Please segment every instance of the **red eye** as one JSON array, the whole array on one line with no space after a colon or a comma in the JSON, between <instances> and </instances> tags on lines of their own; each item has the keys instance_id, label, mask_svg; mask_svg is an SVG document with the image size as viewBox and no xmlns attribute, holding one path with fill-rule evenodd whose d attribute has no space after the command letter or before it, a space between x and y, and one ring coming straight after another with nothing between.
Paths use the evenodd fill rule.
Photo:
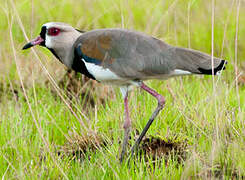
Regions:
<instances>
[{"instance_id":1,"label":"red eye","mask_svg":"<svg viewBox=\"0 0 245 180\"><path fill-rule=\"evenodd\" d=\"M56 36L60 33L60 29L53 27L51 28L49 28L48 31L48 35L52 36Z\"/></svg>"}]
</instances>

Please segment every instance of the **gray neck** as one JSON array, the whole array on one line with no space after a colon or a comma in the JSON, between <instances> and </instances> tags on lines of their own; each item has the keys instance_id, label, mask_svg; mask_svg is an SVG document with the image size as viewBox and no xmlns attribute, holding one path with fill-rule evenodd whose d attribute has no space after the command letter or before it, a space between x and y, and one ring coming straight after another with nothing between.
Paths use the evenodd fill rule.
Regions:
<instances>
[{"instance_id":1,"label":"gray neck","mask_svg":"<svg viewBox=\"0 0 245 180\"><path fill-rule=\"evenodd\" d=\"M72 46L66 46L68 47L60 48L57 52L57 56L58 56L60 61L69 68L71 68L71 66L73 62L74 53L70 51L72 51Z\"/></svg>"}]
</instances>

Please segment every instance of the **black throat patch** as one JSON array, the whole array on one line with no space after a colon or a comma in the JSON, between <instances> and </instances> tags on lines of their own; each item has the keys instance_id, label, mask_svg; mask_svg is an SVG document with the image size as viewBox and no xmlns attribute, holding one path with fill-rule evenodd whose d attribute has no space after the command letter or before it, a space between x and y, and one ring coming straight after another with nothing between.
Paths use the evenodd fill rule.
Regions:
<instances>
[{"instance_id":1,"label":"black throat patch","mask_svg":"<svg viewBox=\"0 0 245 180\"><path fill-rule=\"evenodd\" d=\"M45 46L46 38L47 27L45 26L43 26L40 33L40 37L44 40L40 45L43 46Z\"/></svg>"}]
</instances>

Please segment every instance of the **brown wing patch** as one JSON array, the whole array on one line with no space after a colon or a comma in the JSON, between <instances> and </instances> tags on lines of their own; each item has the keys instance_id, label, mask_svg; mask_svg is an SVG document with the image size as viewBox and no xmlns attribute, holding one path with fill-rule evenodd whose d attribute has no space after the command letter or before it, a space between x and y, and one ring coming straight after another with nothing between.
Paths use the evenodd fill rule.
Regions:
<instances>
[{"instance_id":1,"label":"brown wing patch","mask_svg":"<svg viewBox=\"0 0 245 180\"><path fill-rule=\"evenodd\" d=\"M107 35L108 36L100 36L98 42L98 43L100 46L102 48L106 50L109 50L111 47L111 37Z\"/></svg>"},{"instance_id":2,"label":"brown wing patch","mask_svg":"<svg viewBox=\"0 0 245 180\"><path fill-rule=\"evenodd\" d=\"M110 57L108 53L108 52L111 48L111 37L107 35L107 36L103 34L103 35L91 37L87 39L82 43L82 48L81 46L82 53L83 53L87 56L103 62L103 61L108 60L108 62L111 62L113 58Z\"/></svg>"}]
</instances>

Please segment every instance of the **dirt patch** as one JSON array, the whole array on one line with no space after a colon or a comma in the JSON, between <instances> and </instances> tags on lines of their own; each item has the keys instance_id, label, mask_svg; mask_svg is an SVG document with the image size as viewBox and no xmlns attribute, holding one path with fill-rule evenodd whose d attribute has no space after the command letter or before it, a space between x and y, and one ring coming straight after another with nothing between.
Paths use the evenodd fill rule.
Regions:
<instances>
[{"instance_id":1,"label":"dirt patch","mask_svg":"<svg viewBox=\"0 0 245 180\"><path fill-rule=\"evenodd\" d=\"M106 146L107 144L106 140L104 139L95 132L92 131L84 135L79 135L76 133L70 133L70 137L67 142L62 146L60 146L57 152L57 153L62 159L65 155L65 157L69 157L72 159L80 161L84 158L84 155L88 152L96 152L96 150L98 150Z\"/></svg>"},{"instance_id":2,"label":"dirt patch","mask_svg":"<svg viewBox=\"0 0 245 180\"><path fill-rule=\"evenodd\" d=\"M153 136L149 137L145 137L142 141L139 151L143 152L144 155L153 159L153 160L160 159L164 158L166 160L171 156L179 162L182 162L186 160L187 152L187 142L177 142L173 140L164 140L158 137L154 137Z\"/></svg>"}]
</instances>

